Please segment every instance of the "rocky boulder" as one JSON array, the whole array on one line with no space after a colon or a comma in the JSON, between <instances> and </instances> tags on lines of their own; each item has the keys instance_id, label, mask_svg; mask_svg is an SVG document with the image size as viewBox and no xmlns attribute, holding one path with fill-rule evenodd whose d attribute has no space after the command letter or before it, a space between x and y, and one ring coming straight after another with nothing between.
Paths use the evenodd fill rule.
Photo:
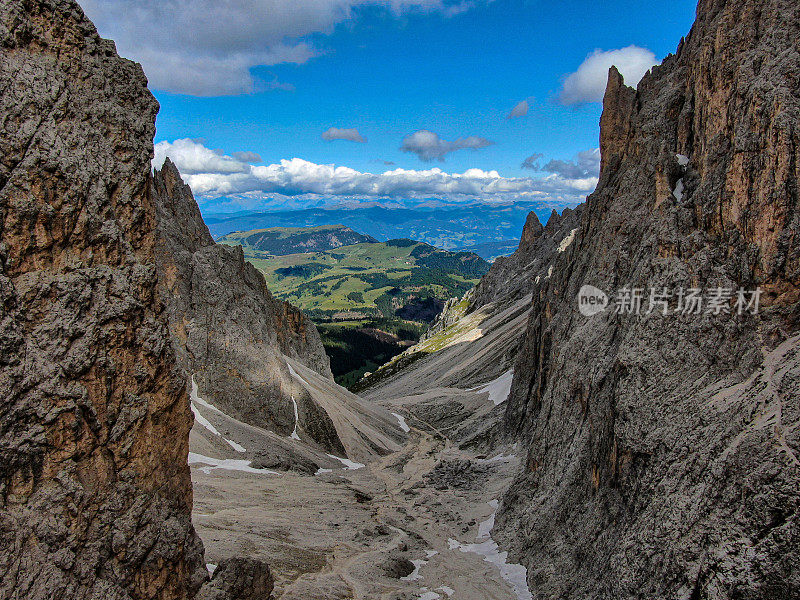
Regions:
<instances>
[{"instance_id":1,"label":"rocky boulder","mask_svg":"<svg viewBox=\"0 0 800 600\"><path fill-rule=\"evenodd\" d=\"M216 568L210 581L204 585L196 600L269 600L272 596L274 581L268 565L261 560L249 558L230 558L221 562Z\"/></svg>"}]
</instances>

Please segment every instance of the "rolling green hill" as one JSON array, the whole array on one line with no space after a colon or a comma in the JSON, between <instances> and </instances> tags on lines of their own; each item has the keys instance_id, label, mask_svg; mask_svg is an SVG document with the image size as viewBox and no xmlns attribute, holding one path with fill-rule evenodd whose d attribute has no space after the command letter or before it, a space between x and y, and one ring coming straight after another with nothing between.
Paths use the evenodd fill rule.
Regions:
<instances>
[{"instance_id":1,"label":"rolling green hill","mask_svg":"<svg viewBox=\"0 0 800 600\"><path fill-rule=\"evenodd\" d=\"M435 317L444 301L455 296L459 296L472 287L489 268L489 264L474 253L443 251L426 244L404 239L384 242L364 242L325 251L288 254L276 256L241 242L246 258L263 273L273 294L298 306L316 320L337 320L358 318L395 317L426 323ZM220 243L235 244L251 238L247 233L224 236Z\"/></svg>"},{"instance_id":2,"label":"rolling green hill","mask_svg":"<svg viewBox=\"0 0 800 600\"><path fill-rule=\"evenodd\" d=\"M370 236L358 233L343 225L322 225L324 226L301 228L278 228L260 229L242 232L234 232L221 237L218 241L222 243L237 244L254 251L265 252L272 255L286 255L295 253L314 252L330 250L340 247L360 243L378 241Z\"/></svg>"},{"instance_id":3,"label":"rolling green hill","mask_svg":"<svg viewBox=\"0 0 800 600\"><path fill-rule=\"evenodd\" d=\"M246 258L264 274L269 288L274 295L299 307L317 323L332 362L332 369L339 382L348 385L367 370L373 370L418 340L426 325L438 315L449 298L462 296L488 271L490 264L474 253L445 251L410 239L398 239L385 242L366 241L325 250L278 255L262 248L269 247L280 252L308 243L311 236L328 235L329 228L276 228L268 230L269 238L264 238L265 230L229 234L220 239L220 243L242 246Z\"/></svg>"}]
</instances>

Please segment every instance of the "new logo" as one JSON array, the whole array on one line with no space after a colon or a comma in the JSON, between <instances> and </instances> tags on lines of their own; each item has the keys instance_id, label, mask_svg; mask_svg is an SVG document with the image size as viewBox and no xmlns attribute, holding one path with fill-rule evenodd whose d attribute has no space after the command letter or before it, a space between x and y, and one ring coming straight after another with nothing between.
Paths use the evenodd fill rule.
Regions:
<instances>
[{"instance_id":1,"label":"new logo","mask_svg":"<svg viewBox=\"0 0 800 600\"><path fill-rule=\"evenodd\" d=\"M585 285L580 288L578 295L578 310L585 316L592 316L601 312L609 305L609 297L600 289L590 285Z\"/></svg>"}]
</instances>

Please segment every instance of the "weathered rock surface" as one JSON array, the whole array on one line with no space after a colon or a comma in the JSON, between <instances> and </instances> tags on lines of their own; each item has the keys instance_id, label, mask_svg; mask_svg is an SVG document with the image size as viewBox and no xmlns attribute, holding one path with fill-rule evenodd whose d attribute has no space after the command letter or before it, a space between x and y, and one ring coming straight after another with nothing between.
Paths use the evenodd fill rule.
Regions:
<instances>
[{"instance_id":1,"label":"weathered rock surface","mask_svg":"<svg viewBox=\"0 0 800 600\"><path fill-rule=\"evenodd\" d=\"M215 243L203 221L197 204L174 165L167 159L162 169L155 172L153 196L157 214L157 255L160 278L164 286L174 344L181 365L190 373L194 373L201 395L209 399L227 414L244 422L290 434L294 425L291 378L285 357L292 357L326 377L331 378L329 362L315 326L302 312L285 302L275 299L268 290L263 276L244 258L241 246L229 246ZM314 410L298 396L304 416Z\"/></svg>"},{"instance_id":2,"label":"weathered rock surface","mask_svg":"<svg viewBox=\"0 0 800 600\"><path fill-rule=\"evenodd\" d=\"M214 571L211 581L206 584L197 596L197 600L268 600L271 596L274 584L270 570L267 564L260 560L252 558L230 558L221 562Z\"/></svg>"},{"instance_id":3,"label":"weathered rock surface","mask_svg":"<svg viewBox=\"0 0 800 600\"><path fill-rule=\"evenodd\" d=\"M468 290L461 298L454 297L446 301L442 310L425 332L420 338L419 342L424 342L443 332L449 327L455 324L465 313L475 288Z\"/></svg>"},{"instance_id":4,"label":"weathered rock surface","mask_svg":"<svg viewBox=\"0 0 800 600\"><path fill-rule=\"evenodd\" d=\"M160 282L168 310L173 343L181 366L194 377L198 398L192 398L192 409L205 420L225 424L242 432L242 425L250 425L289 438L279 445L278 456L259 456L264 441L260 435L234 449L217 430L197 425L192 434L193 452L214 448L213 458L253 459L253 464L266 464L275 460L274 467L315 471L317 463L285 448L298 441L325 452L364 463L399 448L406 437L391 414L351 394L334 383L327 358L315 325L298 309L271 296L262 274L244 259L242 247L214 243L201 217L198 205L173 164L168 159L161 170L154 173L152 194L157 216L156 256Z\"/></svg>"},{"instance_id":5,"label":"weathered rock surface","mask_svg":"<svg viewBox=\"0 0 800 600\"><path fill-rule=\"evenodd\" d=\"M170 345L166 313L158 293L154 249L155 210L147 191L157 106L140 67L117 56L113 42L101 40L76 3L68 0L1 0L0 9L0 367L0 598L40 599L168 599L192 597L206 577L202 545L191 524L192 490L187 462L188 436L192 421L183 378Z\"/></svg>"},{"instance_id":6,"label":"weathered rock surface","mask_svg":"<svg viewBox=\"0 0 800 600\"><path fill-rule=\"evenodd\" d=\"M560 216L556 211L552 212L546 226L542 226L534 212L530 213L522 233L518 251L507 257L498 257L491 268L474 289L469 299L468 311L472 311L492 302L499 303L513 302L531 293L535 285L548 276L549 269L555 260L574 240L575 230L579 227L583 204L575 209L565 209Z\"/></svg>"},{"instance_id":7,"label":"weathered rock surface","mask_svg":"<svg viewBox=\"0 0 800 600\"><path fill-rule=\"evenodd\" d=\"M465 446L492 450L500 440L504 398L497 395L507 390L503 383L508 380L526 329L532 290L551 275L551 267L574 240L582 211L581 207L574 210L567 209L560 215L554 211L543 228L534 212L530 213L517 251L511 256L498 258L478 285L459 299L451 299L417 344L361 381L357 387L367 399L386 406L403 405L403 414L418 426L431 429Z\"/></svg>"},{"instance_id":8,"label":"weathered rock surface","mask_svg":"<svg viewBox=\"0 0 800 600\"><path fill-rule=\"evenodd\" d=\"M798 199L800 152L800 6L792 0L743 1L701 0L695 25L677 52L643 79L636 90L626 88L615 69L611 69L601 125L602 170L597 190L587 201L575 239L555 263L552 276L533 287L534 303L506 411L507 429L522 438L528 450L524 469L504 499L497 520L496 534L528 568L528 579L534 598L795 598L800 590L800 362L799 349L800 231ZM649 288L752 288L762 287L761 314L647 314ZM587 318L578 312L576 296L585 283L612 294L625 286L645 289L644 310L638 317L606 311Z\"/></svg>"}]
</instances>

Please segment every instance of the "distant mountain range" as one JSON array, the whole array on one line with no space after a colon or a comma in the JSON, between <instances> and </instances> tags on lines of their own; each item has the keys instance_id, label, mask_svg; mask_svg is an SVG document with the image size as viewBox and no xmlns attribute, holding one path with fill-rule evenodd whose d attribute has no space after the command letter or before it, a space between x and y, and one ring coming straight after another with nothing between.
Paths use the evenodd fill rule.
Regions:
<instances>
[{"instance_id":1,"label":"distant mountain range","mask_svg":"<svg viewBox=\"0 0 800 600\"><path fill-rule=\"evenodd\" d=\"M381 241L399 238L408 238L424 242L445 250L468 249L487 259L511 253L515 250L528 214L533 210L544 223L552 210L536 202L520 202L512 204L477 203L468 205L403 208L388 208L381 206L350 208L316 208L276 212L244 212L233 215L206 213L204 219L215 239L230 233L281 227L315 227L325 225L342 225Z\"/></svg>"}]
</instances>

